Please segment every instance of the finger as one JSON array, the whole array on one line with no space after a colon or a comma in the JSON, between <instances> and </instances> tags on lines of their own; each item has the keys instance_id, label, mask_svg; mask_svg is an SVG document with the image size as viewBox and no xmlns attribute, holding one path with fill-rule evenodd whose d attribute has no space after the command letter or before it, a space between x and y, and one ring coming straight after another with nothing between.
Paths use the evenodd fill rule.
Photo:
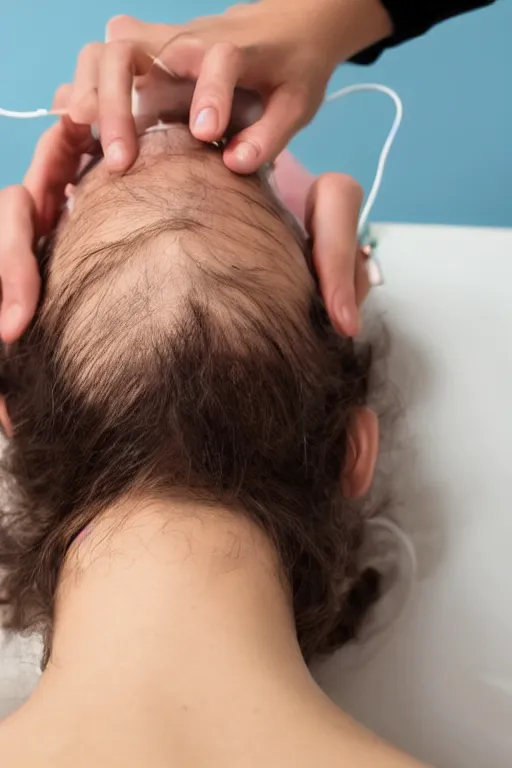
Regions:
<instances>
[{"instance_id":1,"label":"finger","mask_svg":"<svg viewBox=\"0 0 512 768\"><path fill-rule=\"evenodd\" d=\"M295 134L310 118L310 110L305 99L301 93L290 91L284 88L280 88L273 93L269 99L262 118L248 128L243 131L229 144L224 153L224 161L227 167L236 172L245 174L254 172L264 163L275 158L285 148L289 141Z\"/></svg>"},{"instance_id":2,"label":"finger","mask_svg":"<svg viewBox=\"0 0 512 768\"><path fill-rule=\"evenodd\" d=\"M199 75L206 50L204 41L189 31L177 31L171 38L167 38L163 46L159 48L153 59L154 65L171 77L187 79L196 82Z\"/></svg>"},{"instance_id":3,"label":"finger","mask_svg":"<svg viewBox=\"0 0 512 768\"><path fill-rule=\"evenodd\" d=\"M69 118L65 117L43 134L38 142L31 165L24 179L24 185L30 193L36 207L37 219L37 237L47 234L52 228L64 202L64 192L68 183L74 183L82 155L94 151L96 144L91 136L89 126L75 125Z\"/></svg>"},{"instance_id":4,"label":"finger","mask_svg":"<svg viewBox=\"0 0 512 768\"><path fill-rule=\"evenodd\" d=\"M138 150L135 122L132 112L132 89L134 77L145 73L151 66L151 59L134 44L120 41L108 43L105 47L99 71L99 123L100 135L107 165L111 171L121 171L127 169L135 160Z\"/></svg>"},{"instance_id":5,"label":"finger","mask_svg":"<svg viewBox=\"0 0 512 768\"><path fill-rule=\"evenodd\" d=\"M80 178L84 170L92 161L94 156L90 154L82 154L77 169L77 178Z\"/></svg>"},{"instance_id":6,"label":"finger","mask_svg":"<svg viewBox=\"0 0 512 768\"><path fill-rule=\"evenodd\" d=\"M242 66L242 59L240 50L231 43L217 43L205 54L195 89L190 112L190 130L197 139L204 141L213 141L223 137L230 121L234 92L235 87L241 74Z\"/></svg>"},{"instance_id":7,"label":"finger","mask_svg":"<svg viewBox=\"0 0 512 768\"><path fill-rule=\"evenodd\" d=\"M355 336L359 330L359 314L355 293L355 266L357 247L357 234L359 213L362 201L362 190L355 180L343 174L328 173L319 177L312 186L306 206L306 226L313 239L313 257L323 297L332 322L339 331L349 336Z\"/></svg>"},{"instance_id":8,"label":"finger","mask_svg":"<svg viewBox=\"0 0 512 768\"><path fill-rule=\"evenodd\" d=\"M105 38L107 42L123 40L139 41L146 49L150 53L156 55L166 43L179 32L180 27L176 25L160 24L148 23L127 15L118 15L109 20L106 26L106 34Z\"/></svg>"},{"instance_id":9,"label":"finger","mask_svg":"<svg viewBox=\"0 0 512 768\"><path fill-rule=\"evenodd\" d=\"M62 84L56 91L53 99L52 106L52 110L62 110L66 109L69 103L72 94L73 86L70 84Z\"/></svg>"},{"instance_id":10,"label":"finger","mask_svg":"<svg viewBox=\"0 0 512 768\"><path fill-rule=\"evenodd\" d=\"M0 275L2 290L2 301L0 313L0 335L5 343L12 343L23 333L35 312L39 296L40 280L36 259L33 253L34 231L34 204L28 191L22 185L5 189L0 192L0 207L3 224L0 236Z\"/></svg>"},{"instance_id":11,"label":"finger","mask_svg":"<svg viewBox=\"0 0 512 768\"><path fill-rule=\"evenodd\" d=\"M96 121L98 104L97 97L99 82L99 66L105 47L103 43L94 42L85 46L81 51L78 57L72 90L67 107L70 118L76 123L92 125Z\"/></svg>"}]
</instances>

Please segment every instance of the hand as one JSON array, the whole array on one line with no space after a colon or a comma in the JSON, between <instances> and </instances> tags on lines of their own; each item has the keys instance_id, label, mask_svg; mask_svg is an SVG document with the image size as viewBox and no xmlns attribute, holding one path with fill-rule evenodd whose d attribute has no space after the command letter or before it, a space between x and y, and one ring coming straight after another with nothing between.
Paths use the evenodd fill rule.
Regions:
<instances>
[{"instance_id":1,"label":"hand","mask_svg":"<svg viewBox=\"0 0 512 768\"><path fill-rule=\"evenodd\" d=\"M225 163L233 170L244 173L252 172L268 159L274 158L296 132L313 117L322 101L326 85L338 59L332 28L332 0L314 1L320 12L313 10L312 0L300 0L296 3L263 0L259 3L233 7L220 16L198 19L182 26L145 23L129 17L116 17L107 26L108 43L85 51L76 78L70 108L71 117L83 120L79 102L91 104L91 91L97 90L98 116L104 150L114 141L124 143L127 164L132 162L135 154L133 126L127 118L131 111L131 76L126 73L143 74L149 64L140 57L143 50L162 59L167 67L179 77L197 81L190 111L190 129L197 138L209 142L223 137L230 119L235 85L258 92L266 101L266 112L257 123L238 136L225 152ZM102 92L108 88L108 99Z\"/></svg>"},{"instance_id":2,"label":"hand","mask_svg":"<svg viewBox=\"0 0 512 768\"><path fill-rule=\"evenodd\" d=\"M370 290L369 275L366 266L368 258L359 246L357 235L358 221L363 195L360 185L351 177L338 173L326 173L317 178L309 193L306 206L306 227L313 241L313 261L318 277L323 298L332 323L340 332L352 337L361 331L360 309Z\"/></svg>"},{"instance_id":3,"label":"hand","mask_svg":"<svg viewBox=\"0 0 512 768\"><path fill-rule=\"evenodd\" d=\"M107 43L87 46L80 55L68 105L70 115L76 123L98 122L105 155L113 170L124 170L134 161L137 151L134 122L131 113L131 91L134 78L147 72L152 63L149 56L160 57L176 76L196 82L190 113L190 129L197 139L212 141L222 138L230 119L235 85L259 93L264 103L264 113L256 123L239 133L226 149L224 159L230 169L240 173L252 173L266 161L275 158L294 134L312 118L322 102L328 80L339 62L391 33L391 22L379 0L261 0L257 3L236 6L217 16L197 19L183 25L150 24L125 16L113 18L107 26Z\"/></svg>"},{"instance_id":4,"label":"hand","mask_svg":"<svg viewBox=\"0 0 512 768\"><path fill-rule=\"evenodd\" d=\"M370 284L367 266L367 255L359 248L357 236L358 222L363 193L359 184L348 175L337 173L327 173L316 178L303 167L289 152L285 151L278 158L275 165L275 180L281 196L287 207L304 223L313 243L313 260L325 304L332 322L339 332L349 336L357 335L361 327L359 310L370 290Z\"/></svg>"},{"instance_id":5,"label":"hand","mask_svg":"<svg viewBox=\"0 0 512 768\"><path fill-rule=\"evenodd\" d=\"M23 333L35 313L39 297L40 279L36 259L33 251L39 238L49 233L55 224L64 199L64 192L69 180L75 178L83 154L93 149L89 127L76 125L66 118L45 132L38 143L32 163L22 186L15 186L0 191L0 207L3 223L0 240L0 276L2 295L0 314L0 335L5 343L12 343ZM55 97L54 106L59 109L68 94L60 88Z\"/></svg>"},{"instance_id":6,"label":"hand","mask_svg":"<svg viewBox=\"0 0 512 768\"><path fill-rule=\"evenodd\" d=\"M83 154L93 149L88 124L99 119L106 158L112 170L127 168L136 157L137 147L130 98L133 77L148 70L147 52L157 56L168 39L179 34L172 54L180 59L175 66L178 75L198 79L191 109L192 132L200 139L210 141L221 136L229 118L235 84L258 90L266 100L266 111L260 120L237 136L225 152L226 165L236 171L248 173L279 152L291 134L313 114L321 100L327 79L337 62L391 33L390 21L379 0L260 0L257 4L235 7L219 17L200 19L184 26L148 25L125 16L113 19L106 30L111 44L96 44L84 50L80 57L73 86L64 86L57 95L55 107L68 107L74 121L66 117L43 135L25 181L28 197L19 187L3 192L0 204L14 209L0 240L0 278L2 282L2 306L0 314L0 334L6 342L15 340L23 331L35 312L40 284L32 248L37 238L50 232L63 203L66 185L73 182ZM323 250L315 247L315 257L328 309L340 329L352 334L354 325L346 327L337 310L340 297L328 293L330 278L325 274ZM197 124L198 115L207 107L217 108L218 122L216 131L205 122ZM309 226L325 233L328 222L321 224L318 199ZM319 183L312 199L324 197L325 182ZM257 152L255 157L244 151L238 156L244 143ZM119 150L110 157L107 149L112 145ZM122 42L131 36L136 42Z\"/></svg>"},{"instance_id":7,"label":"hand","mask_svg":"<svg viewBox=\"0 0 512 768\"><path fill-rule=\"evenodd\" d=\"M147 24L126 16L115 17L107 26L108 44L93 43L80 53L73 84L59 88L54 107L68 109L70 116L46 132L40 143L25 182L35 202L38 237L49 232L64 201L64 191L68 183L73 183L83 153L89 152L94 144L88 126L98 121L107 164L114 171L126 170L136 157L138 146L131 109L131 90L135 76L146 74L152 60L173 37L174 43L165 56L177 74L197 82L190 111L191 131L198 139L212 141L222 136L230 117L235 86L240 85L256 91L263 97L266 106L263 116L255 124L238 134L226 149L224 159L229 168L242 174L253 171L269 158L277 155L294 132L311 118L321 102L327 81L337 62L391 33L391 23L379 0L261 0L256 4L237 6L216 17L198 19L184 25ZM208 108L214 109L214 125L198 118ZM0 334L5 315L0 315ZM3 306L7 309L9 302L4 296Z\"/></svg>"},{"instance_id":8,"label":"hand","mask_svg":"<svg viewBox=\"0 0 512 768\"><path fill-rule=\"evenodd\" d=\"M2 300L0 318L0 333L4 342L11 343L21 335L30 321L36 309L40 290L40 281L36 259L33 252L36 228L35 223L35 207L29 192L22 186L14 186L0 191L0 208L3 224L1 232L0 255L0 273L2 293Z\"/></svg>"},{"instance_id":9,"label":"hand","mask_svg":"<svg viewBox=\"0 0 512 768\"><path fill-rule=\"evenodd\" d=\"M192 134L205 141L221 138L230 119L234 87L238 84L264 92L268 100L267 109L261 120L237 137L225 151L225 163L235 171L252 172L271 156L276 155L287 139L318 107L328 78L335 64L335 56L318 56L313 42L325 27L325 11L314 24L305 24L304 15L289 7L290 0L261 0L259 4L236 7L217 17L196 20L181 26L144 23L127 16L115 17L107 26L108 43L91 43L79 55L73 83L59 88L53 107L67 110L69 115L45 133L38 145L26 182L33 196L42 233L49 231L64 202L64 191L68 183L73 183L80 160L93 142L88 125L98 123L107 166L113 171L125 171L137 157L138 145L132 113L131 95L134 78L145 75L152 64L151 56L162 54L162 47L175 37L175 43L164 58L178 75L197 81L190 111ZM197 119L211 98L219 111L217 127L213 130ZM262 150L254 161L239 160L240 147L246 141ZM321 0L327 9L334 2L343 4L344 0ZM309 8L314 0L298 0ZM293 115L302 114L298 123ZM320 30L312 36L312 28Z\"/></svg>"}]
</instances>

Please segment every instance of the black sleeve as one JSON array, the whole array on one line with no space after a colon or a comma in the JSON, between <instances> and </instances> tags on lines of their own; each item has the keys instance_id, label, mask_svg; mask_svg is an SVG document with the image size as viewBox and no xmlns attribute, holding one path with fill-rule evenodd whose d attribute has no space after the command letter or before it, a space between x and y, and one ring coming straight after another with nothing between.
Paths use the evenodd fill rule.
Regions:
<instances>
[{"instance_id":1,"label":"black sleeve","mask_svg":"<svg viewBox=\"0 0 512 768\"><path fill-rule=\"evenodd\" d=\"M394 33L390 38L366 50L354 57L352 61L362 64L370 64L378 58L384 49L397 45L412 38L422 35L432 27L440 22L460 14L490 5L496 0L381 0L392 20L394 27Z\"/></svg>"}]
</instances>

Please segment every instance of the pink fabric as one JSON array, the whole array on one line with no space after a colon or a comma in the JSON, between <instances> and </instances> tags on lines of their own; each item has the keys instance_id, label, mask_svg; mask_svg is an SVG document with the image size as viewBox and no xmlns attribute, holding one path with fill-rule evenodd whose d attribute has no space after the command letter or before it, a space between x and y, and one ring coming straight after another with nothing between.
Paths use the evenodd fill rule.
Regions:
<instances>
[{"instance_id":1,"label":"pink fabric","mask_svg":"<svg viewBox=\"0 0 512 768\"><path fill-rule=\"evenodd\" d=\"M316 177L303 166L299 162L289 151L286 150L277 157L275 164L275 182L279 193L285 204L297 218L304 223L306 202L308 193Z\"/></svg>"}]
</instances>

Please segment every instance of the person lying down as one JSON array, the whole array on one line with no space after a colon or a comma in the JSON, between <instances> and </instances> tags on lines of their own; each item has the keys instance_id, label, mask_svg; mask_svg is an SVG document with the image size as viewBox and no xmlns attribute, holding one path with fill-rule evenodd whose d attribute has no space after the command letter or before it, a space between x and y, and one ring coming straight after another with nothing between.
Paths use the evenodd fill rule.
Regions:
<instances>
[{"instance_id":1,"label":"person lying down","mask_svg":"<svg viewBox=\"0 0 512 768\"><path fill-rule=\"evenodd\" d=\"M74 194L72 207L40 254L43 291L36 318L21 341L1 351L0 374L4 428L10 439L1 460L5 503L0 519L0 568L4 626L14 630L42 632L44 643L43 675L32 698L0 726L0 762L6 766L177 766L342 765L345 755L354 766L407 765L411 762L362 733L319 691L305 663L352 640L379 591L379 576L359 563L365 523L356 500L369 489L378 446L378 421L366 406L372 350L334 333L319 296L306 243L263 177L239 178L225 169L218 149L198 143L182 125L142 137L140 158L123 178L112 178L100 161L85 173Z\"/></svg>"}]
</instances>

